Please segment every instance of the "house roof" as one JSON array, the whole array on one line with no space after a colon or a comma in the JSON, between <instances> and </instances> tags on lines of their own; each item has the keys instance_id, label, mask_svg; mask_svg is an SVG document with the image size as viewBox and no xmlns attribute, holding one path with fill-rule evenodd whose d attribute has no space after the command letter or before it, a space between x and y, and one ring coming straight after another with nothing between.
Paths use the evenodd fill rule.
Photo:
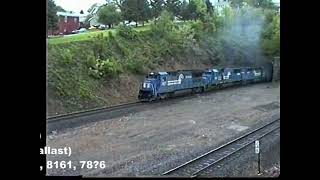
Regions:
<instances>
[{"instance_id":1,"label":"house roof","mask_svg":"<svg viewBox=\"0 0 320 180\"><path fill-rule=\"evenodd\" d=\"M98 3L89 13L90 14L96 14L97 12L104 4L102 4Z\"/></svg>"},{"instance_id":2,"label":"house roof","mask_svg":"<svg viewBox=\"0 0 320 180\"><path fill-rule=\"evenodd\" d=\"M97 17L95 16L92 17L88 19L89 22L94 19L97 19Z\"/></svg>"},{"instance_id":3,"label":"house roof","mask_svg":"<svg viewBox=\"0 0 320 180\"><path fill-rule=\"evenodd\" d=\"M99 7L95 7L91 12L91 14L93 14L98 13L96 12L100 9L100 5Z\"/></svg>"},{"instance_id":4,"label":"house roof","mask_svg":"<svg viewBox=\"0 0 320 180\"><path fill-rule=\"evenodd\" d=\"M62 12L57 12L57 15L61 16L65 16L76 17L82 16L82 14L76 13Z\"/></svg>"}]
</instances>

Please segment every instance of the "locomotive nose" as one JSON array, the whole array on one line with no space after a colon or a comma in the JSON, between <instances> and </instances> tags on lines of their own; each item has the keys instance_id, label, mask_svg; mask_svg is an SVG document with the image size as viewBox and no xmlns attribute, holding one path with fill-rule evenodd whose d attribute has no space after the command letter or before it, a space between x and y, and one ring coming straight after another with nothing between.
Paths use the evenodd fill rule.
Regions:
<instances>
[{"instance_id":1,"label":"locomotive nose","mask_svg":"<svg viewBox=\"0 0 320 180\"><path fill-rule=\"evenodd\" d=\"M144 81L141 86L139 92L138 99L141 101L148 101L153 98L154 94L154 86L152 82L153 81L148 80L146 81Z\"/></svg>"}]
</instances>

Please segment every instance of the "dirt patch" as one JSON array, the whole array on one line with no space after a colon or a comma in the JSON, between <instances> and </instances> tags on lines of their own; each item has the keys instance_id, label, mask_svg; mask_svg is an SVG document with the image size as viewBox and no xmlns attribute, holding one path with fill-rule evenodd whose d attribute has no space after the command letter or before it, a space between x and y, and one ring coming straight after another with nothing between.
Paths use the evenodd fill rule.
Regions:
<instances>
[{"instance_id":1,"label":"dirt patch","mask_svg":"<svg viewBox=\"0 0 320 180\"><path fill-rule=\"evenodd\" d=\"M274 102L267 104L258 106L255 108L262 111L266 111L264 112L269 111L275 109L281 108L280 107L280 103L276 102Z\"/></svg>"},{"instance_id":2,"label":"dirt patch","mask_svg":"<svg viewBox=\"0 0 320 180\"><path fill-rule=\"evenodd\" d=\"M280 173L280 162L275 164L274 163L274 167L273 165L270 169L265 170L262 174L262 176L267 177L279 177Z\"/></svg>"},{"instance_id":3,"label":"dirt patch","mask_svg":"<svg viewBox=\"0 0 320 180\"><path fill-rule=\"evenodd\" d=\"M82 160L92 160L106 161L107 165L106 169L84 169L75 171L71 170L49 170L48 175L77 175L81 174L87 176L129 176L158 175L172 167L184 162L192 158L196 155L204 152L228 139L244 133L252 127L269 120L274 116L278 116L280 112L280 106L277 108L272 108L262 111L256 108L276 102L280 104L280 86L270 86L270 84L257 84L244 87L234 88L219 91L195 98L182 100L164 107L150 109L125 116L104 121L97 122L62 133L57 132L57 134L48 136L47 141L47 146L58 147L71 146L73 153L69 159L73 161ZM49 160L67 160L61 156L55 157L47 156Z\"/></svg>"}]
</instances>

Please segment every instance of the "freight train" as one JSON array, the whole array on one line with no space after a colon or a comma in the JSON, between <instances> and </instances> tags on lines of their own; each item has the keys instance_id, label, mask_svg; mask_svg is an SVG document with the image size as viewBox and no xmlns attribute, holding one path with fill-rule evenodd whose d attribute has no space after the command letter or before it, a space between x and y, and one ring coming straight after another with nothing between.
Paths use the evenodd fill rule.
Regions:
<instances>
[{"instance_id":1,"label":"freight train","mask_svg":"<svg viewBox=\"0 0 320 180\"><path fill-rule=\"evenodd\" d=\"M182 93L201 93L209 90L215 88L221 88L238 84L242 85L259 82L270 81L271 79L270 74L272 74L272 69L268 68L258 67L244 67L240 68L214 68L203 70L182 70L167 72L152 72L147 75L139 90L138 100L143 101L151 101L165 99L176 95Z\"/></svg>"}]
</instances>

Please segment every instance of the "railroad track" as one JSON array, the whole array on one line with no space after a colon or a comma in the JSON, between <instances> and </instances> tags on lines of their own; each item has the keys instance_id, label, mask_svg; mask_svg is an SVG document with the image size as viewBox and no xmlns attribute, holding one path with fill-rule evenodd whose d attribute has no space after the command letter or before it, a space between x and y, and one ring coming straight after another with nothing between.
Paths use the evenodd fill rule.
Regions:
<instances>
[{"instance_id":1,"label":"railroad track","mask_svg":"<svg viewBox=\"0 0 320 180\"><path fill-rule=\"evenodd\" d=\"M130 103L117 105L115 106L105 107L93 109L66 114L55 116L49 117L45 120L47 120L47 131L50 132L56 130L60 130L74 127L93 122L95 122L106 119L117 117L123 115L127 113L134 112L134 110L144 104L140 102L132 102Z\"/></svg>"},{"instance_id":2,"label":"railroad track","mask_svg":"<svg viewBox=\"0 0 320 180\"><path fill-rule=\"evenodd\" d=\"M191 99L199 96L206 96L216 91L209 90L201 94L193 95L188 94L184 95L180 95L176 97L164 100L165 101L158 101L145 103L137 102L133 102L114 106L97 108L88 110L54 116L47 117L46 122L47 120L47 128L48 132L55 130L59 130L63 129L70 128L89 123L121 116L131 112L136 112L139 108L146 107L150 107L151 104L160 104L158 105L177 102L183 100ZM230 89L235 88L240 86L238 85L234 85L232 86L222 88L225 89ZM249 84L252 85L259 83ZM217 89L218 91L223 89Z\"/></svg>"},{"instance_id":3,"label":"railroad track","mask_svg":"<svg viewBox=\"0 0 320 180\"><path fill-rule=\"evenodd\" d=\"M280 118L270 122L243 135L216 148L189 161L185 163L167 171L162 174L164 176L196 177L209 168L213 166L243 149L253 143L257 140L271 133L280 128Z\"/></svg>"},{"instance_id":4,"label":"railroad track","mask_svg":"<svg viewBox=\"0 0 320 180\"><path fill-rule=\"evenodd\" d=\"M88 110L75 112L66 114L64 114L56 116L52 116L47 118L47 122L49 123L57 121L65 120L73 118L75 118L83 116L87 116L93 114L98 113L115 110L126 108L141 104L140 102L132 102L130 103L122 104L114 106L106 107L97 108Z\"/></svg>"}]
</instances>

